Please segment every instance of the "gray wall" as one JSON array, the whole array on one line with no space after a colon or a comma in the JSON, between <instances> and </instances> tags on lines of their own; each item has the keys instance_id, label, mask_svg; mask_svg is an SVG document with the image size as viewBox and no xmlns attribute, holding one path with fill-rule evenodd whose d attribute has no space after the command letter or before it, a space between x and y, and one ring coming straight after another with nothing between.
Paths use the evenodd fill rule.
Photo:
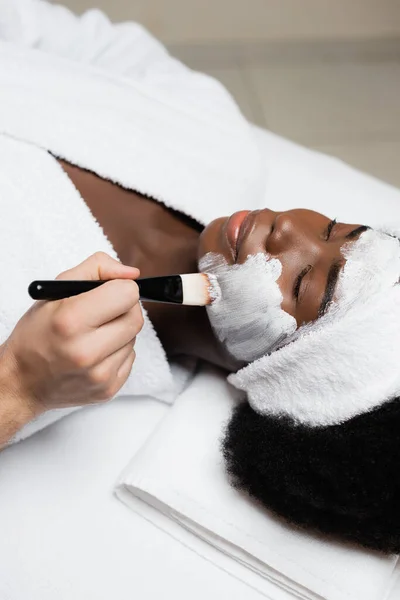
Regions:
<instances>
[{"instance_id":1,"label":"gray wall","mask_svg":"<svg viewBox=\"0 0 400 600\"><path fill-rule=\"evenodd\" d=\"M132 19L142 23L166 44L183 44L232 41L237 42L253 40L262 41L300 39L385 37L400 35L400 0L66 0L60 1L79 13L90 7L102 8L114 21Z\"/></svg>"}]
</instances>

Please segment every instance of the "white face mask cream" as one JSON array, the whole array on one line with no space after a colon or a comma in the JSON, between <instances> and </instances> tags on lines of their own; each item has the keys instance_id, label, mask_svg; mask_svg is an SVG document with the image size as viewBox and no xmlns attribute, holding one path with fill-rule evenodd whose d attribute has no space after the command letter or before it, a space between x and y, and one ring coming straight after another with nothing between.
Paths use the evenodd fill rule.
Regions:
<instances>
[{"instance_id":1,"label":"white face mask cream","mask_svg":"<svg viewBox=\"0 0 400 600\"><path fill-rule=\"evenodd\" d=\"M199 271L214 274L217 278L221 293L220 298L207 307L208 316L216 336L234 358L241 361L250 362L256 360L276 347L295 331L297 326L296 320L281 308L283 297L277 282L282 272L282 265L279 260L261 253L249 255L245 263L229 265L221 254L208 253L199 260Z\"/></svg>"},{"instance_id":2,"label":"white face mask cream","mask_svg":"<svg viewBox=\"0 0 400 600\"><path fill-rule=\"evenodd\" d=\"M368 302L373 295L381 294L383 289L390 287L398 282L399 275L398 270L399 244L398 240L382 232L371 229L363 233L357 241L345 245L342 249L342 254L347 259L338 283L337 292L338 299L346 308L362 301Z\"/></svg>"}]
</instances>

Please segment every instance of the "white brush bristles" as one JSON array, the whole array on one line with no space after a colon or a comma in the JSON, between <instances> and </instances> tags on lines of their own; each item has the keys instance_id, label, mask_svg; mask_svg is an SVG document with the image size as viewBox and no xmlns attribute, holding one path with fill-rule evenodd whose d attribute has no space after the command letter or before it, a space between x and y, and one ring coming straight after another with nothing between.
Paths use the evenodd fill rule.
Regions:
<instances>
[{"instance_id":1,"label":"white brush bristles","mask_svg":"<svg viewBox=\"0 0 400 600\"><path fill-rule=\"evenodd\" d=\"M181 275L183 292L183 297L182 304L186 305L205 306L210 304L219 297L219 287L215 277L209 275L204 273L194 273Z\"/></svg>"}]
</instances>

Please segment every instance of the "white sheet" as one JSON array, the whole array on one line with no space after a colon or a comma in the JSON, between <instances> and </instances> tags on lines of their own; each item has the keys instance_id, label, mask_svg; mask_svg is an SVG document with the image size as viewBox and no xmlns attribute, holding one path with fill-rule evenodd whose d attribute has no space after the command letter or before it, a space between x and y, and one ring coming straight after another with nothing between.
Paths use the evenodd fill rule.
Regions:
<instances>
[{"instance_id":1,"label":"white sheet","mask_svg":"<svg viewBox=\"0 0 400 600\"><path fill-rule=\"evenodd\" d=\"M340 221L356 224L360 223L375 226L379 223L389 224L392 220L400 221L400 193L399 189L348 165L339 159L308 149L275 134L259 128L254 128L266 163L267 185L265 195L265 205L273 210L282 211L300 207L321 212Z\"/></svg>"},{"instance_id":2,"label":"white sheet","mask_svg":"<svg viewBox=\"0 0 400 600\"><path fill-rule=\"evenodd\" d=\"M302 533L284 524L231 487L227 481L219 448L221 432L230 415L237 392L226 383L224 372L205 365L191 384L177 400L167 415L121 476L117 492L120 498L129 505L133 495L147 502L193 533L258 574L251 583L263 592L264 580L273 581L280 588L293 592L306 600L316 600L320 597L329 600L381 600L387 590L398 559L362 550L339 543L329 543L323 538Z\"/></svg>"},{"instance_id":3,"label":"white sheet","mask_svg":"<svg viewBox=\"0 0 400 600\"><path fill-rule=\"evenodd\" d=\"M164 415L168 408L157 401L125 397L116 399L107 405L85 409L69 416L30 438L3 451L0 457L0 600L106 600L131 597L143 600L159 600L167 589L174 592L175 597L199 600L222 597L226 593L234 600L259 598L246 586L198 556L148 522L146 513L141 517L134 514L115 498L112 488L121 467L143 442L148 434Z\"/></svg>"}]
</instances>

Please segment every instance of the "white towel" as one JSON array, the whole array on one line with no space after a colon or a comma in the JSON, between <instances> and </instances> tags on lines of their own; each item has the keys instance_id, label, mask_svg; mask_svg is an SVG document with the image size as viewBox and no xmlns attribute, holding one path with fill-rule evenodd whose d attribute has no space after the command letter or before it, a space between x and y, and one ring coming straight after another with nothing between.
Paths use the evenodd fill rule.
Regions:
<instances>
[{"instance_id":1,"label":"white towel","mask_svg":"<svg viewBox=\"0 0 400 600\"><path fill-rule=\"evenodd\" d=\"M263 592L264 581L268 580L297 597L309 600L382 600L392 584L397 557L387 557L344 544L329 542L320 537L297 531L276 518L230 486L225 473L219 447L221 432L238 397L238 392L227 384L224 374L215 368L203 366L199 374L179 398L147 442L123 472L117 483L116 494L136 511L140 510L139 498L157 509L182 526L182 542L199 550L195 535L222 551L220 555L221 566ZM250 567L245 576L239 568L238 564ZM180 535L176 529L169 532L179 539ZM164 521L155 519L156 524L164 528ZM235 561L226 562L224 555L232 557ZM207 558L207 546L203 545L203 553ZM188 536L186 530L193 532L195 536ZM218 563L218 559L213 555L213 561ZM255 575L250 579L251 570Z\"/></svg>"}]
</instances>

